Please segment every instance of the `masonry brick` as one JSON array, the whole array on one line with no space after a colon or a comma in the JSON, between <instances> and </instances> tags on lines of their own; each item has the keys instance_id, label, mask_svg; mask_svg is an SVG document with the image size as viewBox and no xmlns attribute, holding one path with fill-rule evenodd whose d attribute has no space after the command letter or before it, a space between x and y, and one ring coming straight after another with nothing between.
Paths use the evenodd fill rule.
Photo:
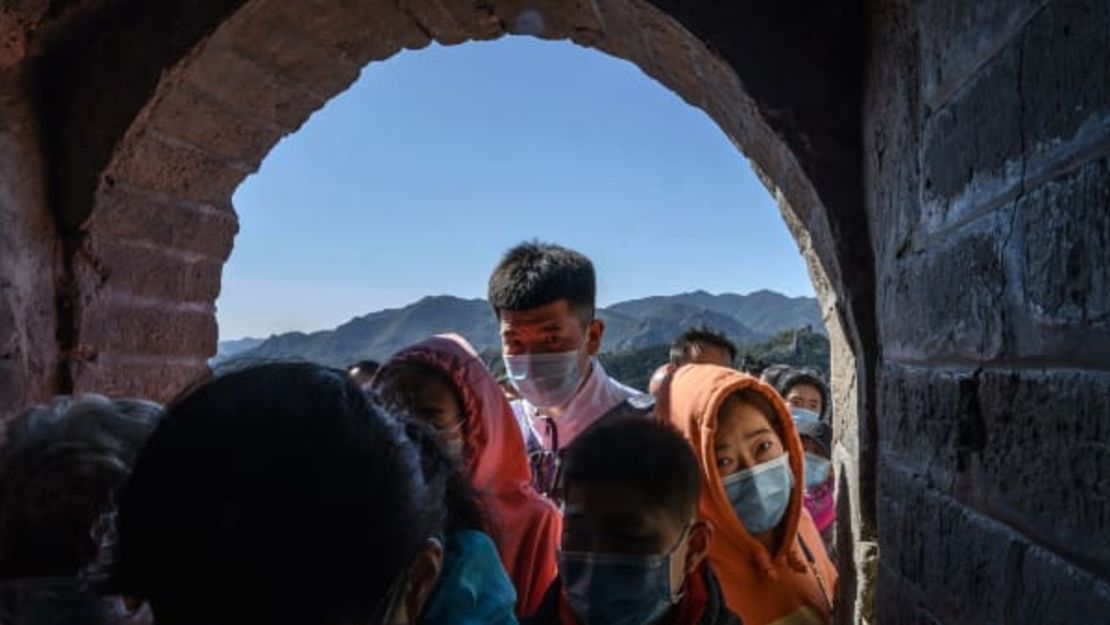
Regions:
<instances>
[{"instance_id":1,"label":"masonry brick","mask_svg":"<svg viewBox=\"0 0 1110 625\"><path fill-rule=\"evenodd\" d=\"M1030 22L1020 41L1022 65L1018 84L1022 94L1023 136L1030 152L1029 159L1060 158L1060 143L1105 141L1106 131L1091 127L1093 122L1107 119L1110 114L1110 3L1078 0L1056 0L1046 4L1044 9Z\"/></svg>"},{"instance_id":2,"label":"masonry brick","mask_svg":"<svg viewBox=\"0 0 1110 625\"><path fill-rule=\"evenodd\" d=\"M170 248L160 247L142 242L95 238L89 244L90 252L114 288L127 292L138 297L204 305L208 305L219 296L223 259L181 254Z\"/></svg>"},{"instance_id":3,"label":"masonry brick","mask_svg":"<svg viewBox=\"0 0 1110 625\"><path fill-rule=\"evenodd\" d=\"M1006 612L1006 623L1035 623L1039 625L1070 625L1083 622L1103 622L1110 617L1110 583L1071 566L1040 547L1030 546L1022 558L1015 586L1012 590Z\"/></svg>"},{"instance_id":4,"label":"masonry brick","mask_svg":"<svg viewBox=\"0 0 1110 625\"><path fill-rule=\"evenodd\" d=\"M1046 4L1046 0L1010 0L1003 2L994 1L960 2L928 1L914 3L916 18L922 26L920 30L920 72L922 93L928 105L934 110L939 108L1001 49L1011 44L1026 22Z\"/></svg>"},{"instance_id":5,"label":"masonry brick","mask_svg":"<svg viewBox=\"0 0 1110 625\"><path fill-rule=\"evenodd\" d=\"M403 49L421 49L431 42L428 32L440 23L421 25L414 16L433 18L432 15L413 9L414 5L434 5L436 10L461 7L471 11L476 10L467 3L443 2L436 0L342 0L329 5L326 10L306 10L302 4L276 1L258 2L254 12L268 14L285 25L293 26L316 44L330 50L347 62L359 68L369 62L383 60ZM441 40L441 43L460 43L464 38Z\"/></svg>"},{"instance_id":6,"label":"masonry brick","mask_svg":"<svg viewBox=\"0 0 1110 625\"><path fill-rule=\"evenodd\" d=\"M870 53L874 70L879 73L873 80L885 86L865 92L865 106L871 113L871 123L864 137L865 169L876 174L871 189L872 233L877 262L878 279L883 281L885 268L893 261L913 251L920 220L920 158L906 156L918 154L923 116L918 75L914 72L906 72L904 68L913 66L920 55L918 39L901 36L900 32L890 25L908 22L912 8L890 3L872 27L873 47Z\"/></svg>"},{"instance_id":7,"label":"masonry brick","mask_svg":"<svg viewBox=\"0 0 1110 625\"><path fill-rule=\"evenodd\" d=\"M878 582L878 591L884 599L878 606L878 622L884 625L945 625L930 610L927 602L922 599L918 590L882 560L880 560Z\"/></svg>"},{"instance_id":8,"label":"masonry brick","mask_svg":"<svg viewBox=\"0 0 1110 625\"><path fill-rule=\"evenodd\" d=\"M303 30L300 26L304 9L290 2L272 2L265 0L252 9L235 17L221 35L230 47L240 54L268 67L301 84L324 99L347 88L358 76L361 66L339 54Z\"/></svg>"},{"instance_id":9,"label":"masonry brick","mask_svg":"<svg viewBox=\"0 0 1110 625\"><path fill-rule=\"evenodd\" d=\"M144 241L150 244L214 259L226 260L230 253L238 227L238 220L230 204L218 206L188 202L166 194L160 194L125 188L123 184L118 183L102 190L98 195L96 212L85 228L96 237Z\"/></svg>"},{"instance_id":10,"label":"masonry brick","mask_svg":"<svg viewBox=\"0 0 1110 625\"><path fill-rule=\"evenodd\" d=\"M273 124L289 132L298 128L312 112L324 105L324 99L297 83L277 75L257 62L244 58L229 47L225 39L216 36L191 65L184 78L188 85L212 97L229 109L243 116L256 116L262 121Z\"/></svg>"},{"instance_id":11,"label":"masonry brick","mask_svg":"<svg viewBox=\"0 0 1110 625\"><path fill-rule=\"evenodd\" d=\"M1110 499L1110 389L1110 374L1068 370L1048 372L1028 371L1017 372L985 371L978 389L986 442L974 466L983 506L1031 536L1110 578Z\"/></svg>"},{"instance_id":12,"label":"masonry brick","mask_svg":"<svg viewBox=\"0 0 1110 625\"><path fill-rule=\"evenodd\" d=\"M942 489L949 490L953 487L960 468L961 434L962 423L970 403L978 400L973 389L969 387L970 372L936 371L930 368L908 367L888 365L882 369L878 377L878 410L883 437L881 446L884 451L895 455L902 461L917 467Z\"/></svg>"},{"instance_id":13,"label":"masonry brick","mask_svg":"<svg viewBox=\"0 0 1110 625\"><path fill-rule=\"evenodd\" d=\"M1110 355L1110 159L1104 158L1089 163L1076 171L1045 183L1023 197L1017 208L1015 243L1021 278L1020 299L1032 322L1052 326L1068 326L1078 334L1076 349L1083 349L1082 343L1102 356ZM1036 336L1030 336L1025 344L1035 346Z\"/></svg>"},{"instance_id":14,"label":"masonry brick","mask_svg":"<svg viewBox=\"0 0 1110 625\"><path fill-rule=\"evenodd\" d=\"M1019 49L1011 45L992 60L943 108L927 120L922 138L922 213L925 229L930 232L939 230L974 213L994 198L1016 191L1022 174L1022 127L1019 85L1020 61Z\"/></svg>"},{"instance_id":15,"label":"masonry brick","mask_svg":"<svg viewBox=\"0 0 1110 625\"><path fill-rule=\"evenodd\" d=\"M1015 575L1014 569L1025 547L1014 533L929 487L927 479L919 475L910 474L890 463L883 463L879 484L879 535L883 546L883 565L920 590L924 602L941 623L952 625L959 623L1000 623Z\"/></svg>"},{"instance_id":16,"label":"masonry brick","mask_svg":"<svg viewBox=\"0 0 1110 625\"><path fill-rule=\"evenodd\" d=\"M98 354L98 361L81 363L75 366L75 394L94 392L116 397L138 397L163 402L171 401L182 389L188 388L210 374L203 359L189 360L171 360L156 358L136 358L130 355L116 355L109 352Z\"/></svg>"},{"instance_id":17,"label":"masonry brick","mask_svg":"<svg viewBox=\"0 0 1110 625\"><path fill-rule=\"evenodd\" d=\"M577 30L598 31L602 28L597 16L593 0L497 0L493 5L493 9L509 33L531 35L547 39L564 39Z\"/></svg>"},{"instance_id":18,"label":"masonry brick","mask_svg":"<svg viewBox=\"0 0 1110 625\"><path fill-rule=\"evenodd\" d=\"M973 229L936 245L921 254L909 256L887 268L889 280L880 285L880 314L885 351L889 359L918 362L932 359L949 360L989 360L1003 354L1005 347L1004 295L1006 280L1002 259L1003 242L997 235L1009 222L1002 216L992 216L977 223Z\"/></svg>"},{"instance_id":19,"label":"masonry brick","mask_svg":"<svg viewBox=\"0 0 1110 625\"><path fill-rule=\"evenodd\" d=\"M640 14L642 32L647 42L649 55L645 60L644 71L672 90L692 106L702 108L706 106L705 86L701 67L708 66L697 49L692 48L689 44L689 38L679 24L669 17L657 11L646 11Z\"/></svg>"},{"instance_id":20,"label":"masonry brick","mask_svg":"<svg viewBox=\"0 0 1110 625\"><path fill-rule=\"evenodd\" d=\"M211 308L207 310L184 306L174 301L160 302L135 301L131 294L104 290L83 312L79 338L81 346L89 350L94 360L102 353L130 354L151 357L195 358L203 361L215 353L218 332L214 312Z\"/></svg>"},{"instance_id":21,"label":"masonry brick","mask_svg":"<svg viewBox=\"0 0 1110 625\"><path fill-rule=\"evenodd\" d=\"M397 5L407 19L412 21L414 30L423 29L438 43L448 45L463 43L471 37L473 26L480 24L479 31L481 35L487 35L492 38L502 34L500 21L490 8L470 4L445 2L441 0L400 0Z\"/></svg>"},{"instance_id":22,"label":"masonry brick","mask_svg":"<svg viewBox=\"0 0 1110 625\"><path fill-rule=\"evenodd\" d=\"M149 121L150 127L161 133L199 147L218 157L241 165L251 171L258 166L257 155L268 151L281 137L284 132L282 128L254 116L231 111L213 98L186 86L169 91L154 107Z\"/></svg>"},{"instance_id":23,"label":"masonry brick","mask_svg":"<svg viewBox=\"0 0 1110 625\"><path fill-rule=\"evenodd\" d=\"M600 32L588 29L572 33L571 38L582 45L587 45L621 58L634 59L644 59L648 56L646 39L638 26L641 18L638 13L649 9L643 4L629 0L598 0L595 4L602 28Z\"/></svg>"},{"instance_id":24,"label":"masonry brick","mask_svg":"<svg viewBox=\"0 0 1110 625\"><path fill-rule=\"evenodd\" d=\"M188 146L171 144L162 138L149 134L145 134L134 139L117 158L113 166L105 176L105 184L111 186L118 181L128 186L146 190L171 194L182 200L217 205L226 202L247 173L212 155Z\"/></svg>"}]
</instances>

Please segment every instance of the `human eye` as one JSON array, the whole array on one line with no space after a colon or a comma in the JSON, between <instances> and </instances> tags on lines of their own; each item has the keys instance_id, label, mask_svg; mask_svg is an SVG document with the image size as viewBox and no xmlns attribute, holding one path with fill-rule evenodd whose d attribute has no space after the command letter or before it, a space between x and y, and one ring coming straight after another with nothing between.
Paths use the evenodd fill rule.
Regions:
<instances>
[{"instance_id":1,"label":"human eye","mask_svg":"<svg viewBox=\"0 0 1110 625\"><path fill-rule=\"evenodd\" d=\"M756 445L755 453L756 457L761 458L765 456L772 451L774 447L774 443L769 440L760 440Z\"/></svg>"}]
</instances>

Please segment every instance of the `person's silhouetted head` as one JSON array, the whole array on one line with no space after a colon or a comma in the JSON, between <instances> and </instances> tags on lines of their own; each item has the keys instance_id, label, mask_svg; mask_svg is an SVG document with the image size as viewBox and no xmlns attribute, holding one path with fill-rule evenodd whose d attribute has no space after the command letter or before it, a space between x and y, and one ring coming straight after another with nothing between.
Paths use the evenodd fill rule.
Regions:
<instances>
[{"instance_id":1,"label":"person's silhouetted head","mask_svg":"<svg viewBox=\"0 0 1110 625\"><path fill-rule=\"evenodd\" d=\"M410 440L399 421L374 406L346 372L302 363L261 365L223 376L196 388L172 404L137 461L122 498L118 519L118 563L111 589L149 601L159 625L182 623L310 623L318 625L415 621L436 580L442 560L446 476L423 471L420 448Z\"/></svg>"}]
</instances>

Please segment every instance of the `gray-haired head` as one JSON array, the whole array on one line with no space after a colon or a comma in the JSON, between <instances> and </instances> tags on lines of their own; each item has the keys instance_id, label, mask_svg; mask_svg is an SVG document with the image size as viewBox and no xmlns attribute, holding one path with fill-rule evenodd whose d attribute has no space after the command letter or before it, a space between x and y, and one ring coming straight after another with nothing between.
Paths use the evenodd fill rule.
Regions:
<instances>
[{"instance_id":1,"label":"gray-haired head","mask_svg":"<svg viewBox=\"0 0 1110 625\"><path fill-rule=\"evenodd\" d=\"M48 405L35 406L7 425L5 442L0 449L0 579L75 576L97 558L100 543L99 526L102 516L109 513L141 447L164 411L158 403L134 399L111 400L98 394L77 397L58 396Z\"/></svg>"}]
</instances>

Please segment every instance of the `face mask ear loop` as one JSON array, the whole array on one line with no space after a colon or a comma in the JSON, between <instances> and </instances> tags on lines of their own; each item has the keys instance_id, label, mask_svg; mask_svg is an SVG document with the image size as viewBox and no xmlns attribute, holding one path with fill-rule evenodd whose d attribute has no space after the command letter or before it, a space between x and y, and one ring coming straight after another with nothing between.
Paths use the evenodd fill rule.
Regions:
<instances>
[{"instance_id":1,"label":"face mask ear loop","mask_svg":"<svg viewBox=\"0 0 1110 625\"><path fill-rule=\"evenodd\" d=\"M834 609L833 602L829 594L825 581L818 568L814 556L806 544L799 533L797 537L800 545L817 580L823 596L831 613Z\"/></svg>"},{"instance_id":2,"label":"face mask ear loop","mask_svg":"<svg viewBox=\"0 0 1110 625\"><path fill-rule=\"evenodd\" d=\"M674 545L667 554L667 559L668 563L691 531L697 520L689 520L686 524L681 535ZM672 604L676 605L681 601L685 594L686 586L686 577L684 577L682 585L676 593L672 591L671 596Z\"/></svg>"}]
</instances>

